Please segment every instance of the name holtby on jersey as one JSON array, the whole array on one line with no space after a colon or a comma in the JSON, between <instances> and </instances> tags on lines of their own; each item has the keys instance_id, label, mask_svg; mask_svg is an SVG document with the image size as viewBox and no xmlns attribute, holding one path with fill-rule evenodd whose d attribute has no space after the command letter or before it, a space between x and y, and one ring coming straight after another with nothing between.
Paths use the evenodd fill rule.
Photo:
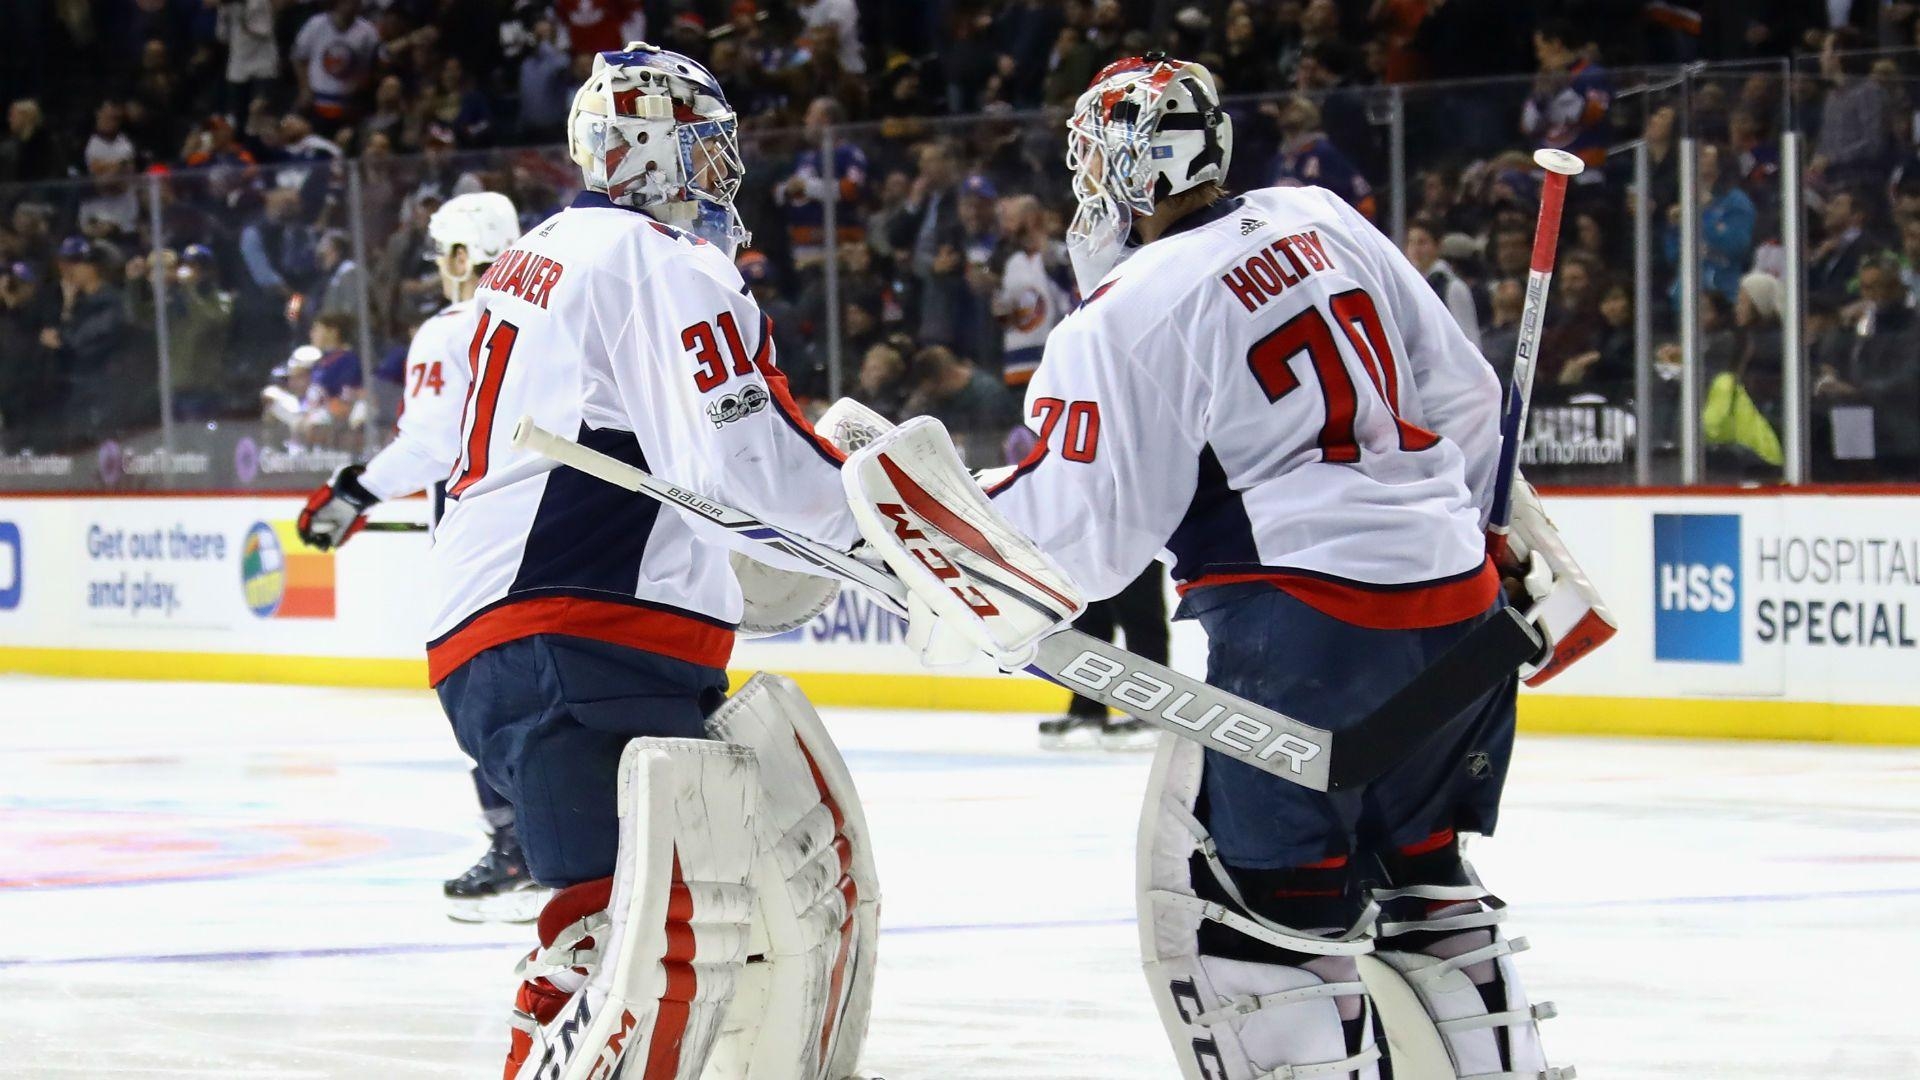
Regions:
<instances>
[{"instance_id":1,"label":"name holtby on jersey","mask_svg":"<svg viewBox=\"0 0 1920 1080\"><path fill-rule=\"evenodd\" d=\"M1249 312L1253 312L1312 274L1334 268L1333 264L1317 231L1308 230L1283 237L1255 253L1219 279Z\"/></svg>"}]
</instances>

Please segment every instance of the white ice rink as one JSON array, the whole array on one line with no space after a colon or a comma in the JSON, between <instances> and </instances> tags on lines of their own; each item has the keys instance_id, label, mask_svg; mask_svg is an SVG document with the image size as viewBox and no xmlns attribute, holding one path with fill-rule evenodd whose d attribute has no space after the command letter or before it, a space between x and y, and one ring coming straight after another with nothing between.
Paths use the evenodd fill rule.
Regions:
<instances>
[{"instance_id":1,"label":"white ice rink","mask_svg":"<svg viewBox=\"0 0 1920 1080\"><path fill-rule=\"evenodd\" d=\"M527 929L454 925L441 915L438 884L480 852L466 770L432 698L423 693L39 680L0 676L0 1077L497 1078L514 961ZM1513 929L1535 945L1521 960L1533 993L1562 1007L1546 1031L1552 1053L1588 1080L1611 1078L1920 1078L1920 1030L1913 1007L1920 937L1920 751L1531 737L1522 741L1500 836L1473 849L1486 880L1513 904ZM886 925L867 1069L890 1080L970 1078L1167 1078L1177 1076L1134 965L1130 847L1147 756L1046 754L1034 748L1031 717L832 711L828 716L861 785L879 848Z\"/></svg>"}]
</instances>

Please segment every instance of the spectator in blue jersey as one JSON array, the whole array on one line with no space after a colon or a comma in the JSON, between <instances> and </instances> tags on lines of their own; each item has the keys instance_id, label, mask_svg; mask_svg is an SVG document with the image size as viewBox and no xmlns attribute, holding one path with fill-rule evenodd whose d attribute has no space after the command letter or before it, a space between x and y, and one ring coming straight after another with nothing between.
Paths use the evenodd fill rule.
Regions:
<instances>
[{"instance_id":1,"label":"spectator in blue jersey","mask_svg":"<svg viewBox=\"0 0 1920 1080\"><path fill-rule=\"evenodd\" d=\"M1577 154L1590 168L1578 182L1601 183L1610 135L1608 120L1613 94L1609 73L1580 52L1585 39L1576 34L1570 21L1556 19L1545 22L1534 32L1534 49L1540 67L1531 93L1522 111L1521 130L1536 144Z\"/></svg>"},{"instance_id":2,"label":"spectator in blue jersey","mask_svg":"<svg viewBox=\"0 0 1920 1080\"><path fill-rule=\"evenodd\" d=\"M839 244L864 243L865 229L859 210L868 186L868 163L864 151L850 142L836 140L832 148L831 181L824 166L820 145L830 126L844 123L844 107L835 99L825 96L814 99L805 113L806 147L796 157L792 173L775 188L775 201L784 209L793 264L802 269L820 264L826 253L826 203L830 196L836 204L835 232Z\"/></svg>"},{"instance_id":3,"label":"spectator in blue jersey","mask_svg":"<svg viewBox=\"0 0 1920 1080\"><path fill-rule=\"evenodd\" d=\"M1700 248L1700 277L1703 288L1718 293L1730 301L1737 297L1741 280L1752 264L1756 208L1746 192L1723 172L1721 147L1710 143L1700 147L1697 175L1701 201ZM1683 207L1677 204L1670 209L1664 240L1664 254L1670 266L1678 267L1679 231ZM1671 296L1677 304L1678 284L1676 280Z\"/></svg>"},{"instance_id":4,"label":"spectator in blue jersey","mask_svg":"<svg viewBox=\"0 0 1920 1080\"><path fill-rule=\"evenodd\" d=\"M316 442L341 447L349 445L350 432L364 420L363 392L364 373L360 356L351 348L355 327L353 316L331 311L317 316L310 330L309 343L323 354L314 366L309 394L308 430Z\"/></svg>"},{"instance_id":5,"label":"spectator in blue jersey","mask_svg":"<svg viewBox=\"0 0 1920 1080\"><path fill-rule=\"evenodd\" d=\"M1370 184L1344 152L1331 141L1321 128L1321 112L1318 106L1304 94L1295 94L1281 104L1278 116L1283 141L1270 170L1271 183L1278 186L1318 186L1328 189L1371 220L1375 215L1375 201Z\"/></svg>"}]
</instances>

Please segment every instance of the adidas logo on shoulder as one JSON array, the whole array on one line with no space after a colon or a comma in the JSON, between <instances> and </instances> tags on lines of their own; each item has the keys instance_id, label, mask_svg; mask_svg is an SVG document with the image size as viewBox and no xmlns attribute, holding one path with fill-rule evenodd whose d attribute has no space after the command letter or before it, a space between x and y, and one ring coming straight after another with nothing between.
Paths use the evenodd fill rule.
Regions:
<instances>
[{"instance_id":1,"label":"adidas logo on shoulder","mask_svg":"<svg viewBox=\"0 0 1920 1080\"><path fill-rule=\"evenodd\" d=\"M1240 223L1240 232L1242 236L1249 235L1268 224L1265 220L1254 218L1241 218Z\"/></svg>"}]
</instances>

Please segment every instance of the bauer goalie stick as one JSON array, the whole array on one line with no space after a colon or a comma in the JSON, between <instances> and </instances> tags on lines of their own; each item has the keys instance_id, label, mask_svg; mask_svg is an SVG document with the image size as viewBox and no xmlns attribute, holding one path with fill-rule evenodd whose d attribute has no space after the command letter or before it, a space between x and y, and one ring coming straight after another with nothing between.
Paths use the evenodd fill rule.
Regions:
<instances>
[{"instance_id":1,"label":"bauer goalie stick","mask_svg":"<svg viewBox=\"0 0 1920 1080\"><path fill-rule=\"evenodd\" d=\"M1505 390L1501 423L1501 441L1488 526L1497 557L1503 557L1512 510L1511 491L1516 476L1543 329L1545 306L1555 261L1568 180L1584 170L1584 163L1576 155L1556 149L1539 149L1534 154L1534 162L1546 171L1522 314L1519 325L1510 384Z\"/></svg>"},{"instance_id":2,"label":"bauer goalie stick","mask_svg":"<svg viewBox=\"0 0 1920 1080\"><path fill-rule=\"evenodd\" d=\"M1542 646L1536 630L1508 608L1469 632L1433 665L1358 724L1337 733L1306 724L1068 627L1042 638L1028 672L1295 784L1321 791L1345 790L1377 777L1505 679ZM758 542L866 589L897 614L906 614L906 587L891 571L809 538L781 530L740 511L538 427L525 416L513 428L511 444L622 488L677 507L744 538Z\"/></svg>"}]
</instances>

